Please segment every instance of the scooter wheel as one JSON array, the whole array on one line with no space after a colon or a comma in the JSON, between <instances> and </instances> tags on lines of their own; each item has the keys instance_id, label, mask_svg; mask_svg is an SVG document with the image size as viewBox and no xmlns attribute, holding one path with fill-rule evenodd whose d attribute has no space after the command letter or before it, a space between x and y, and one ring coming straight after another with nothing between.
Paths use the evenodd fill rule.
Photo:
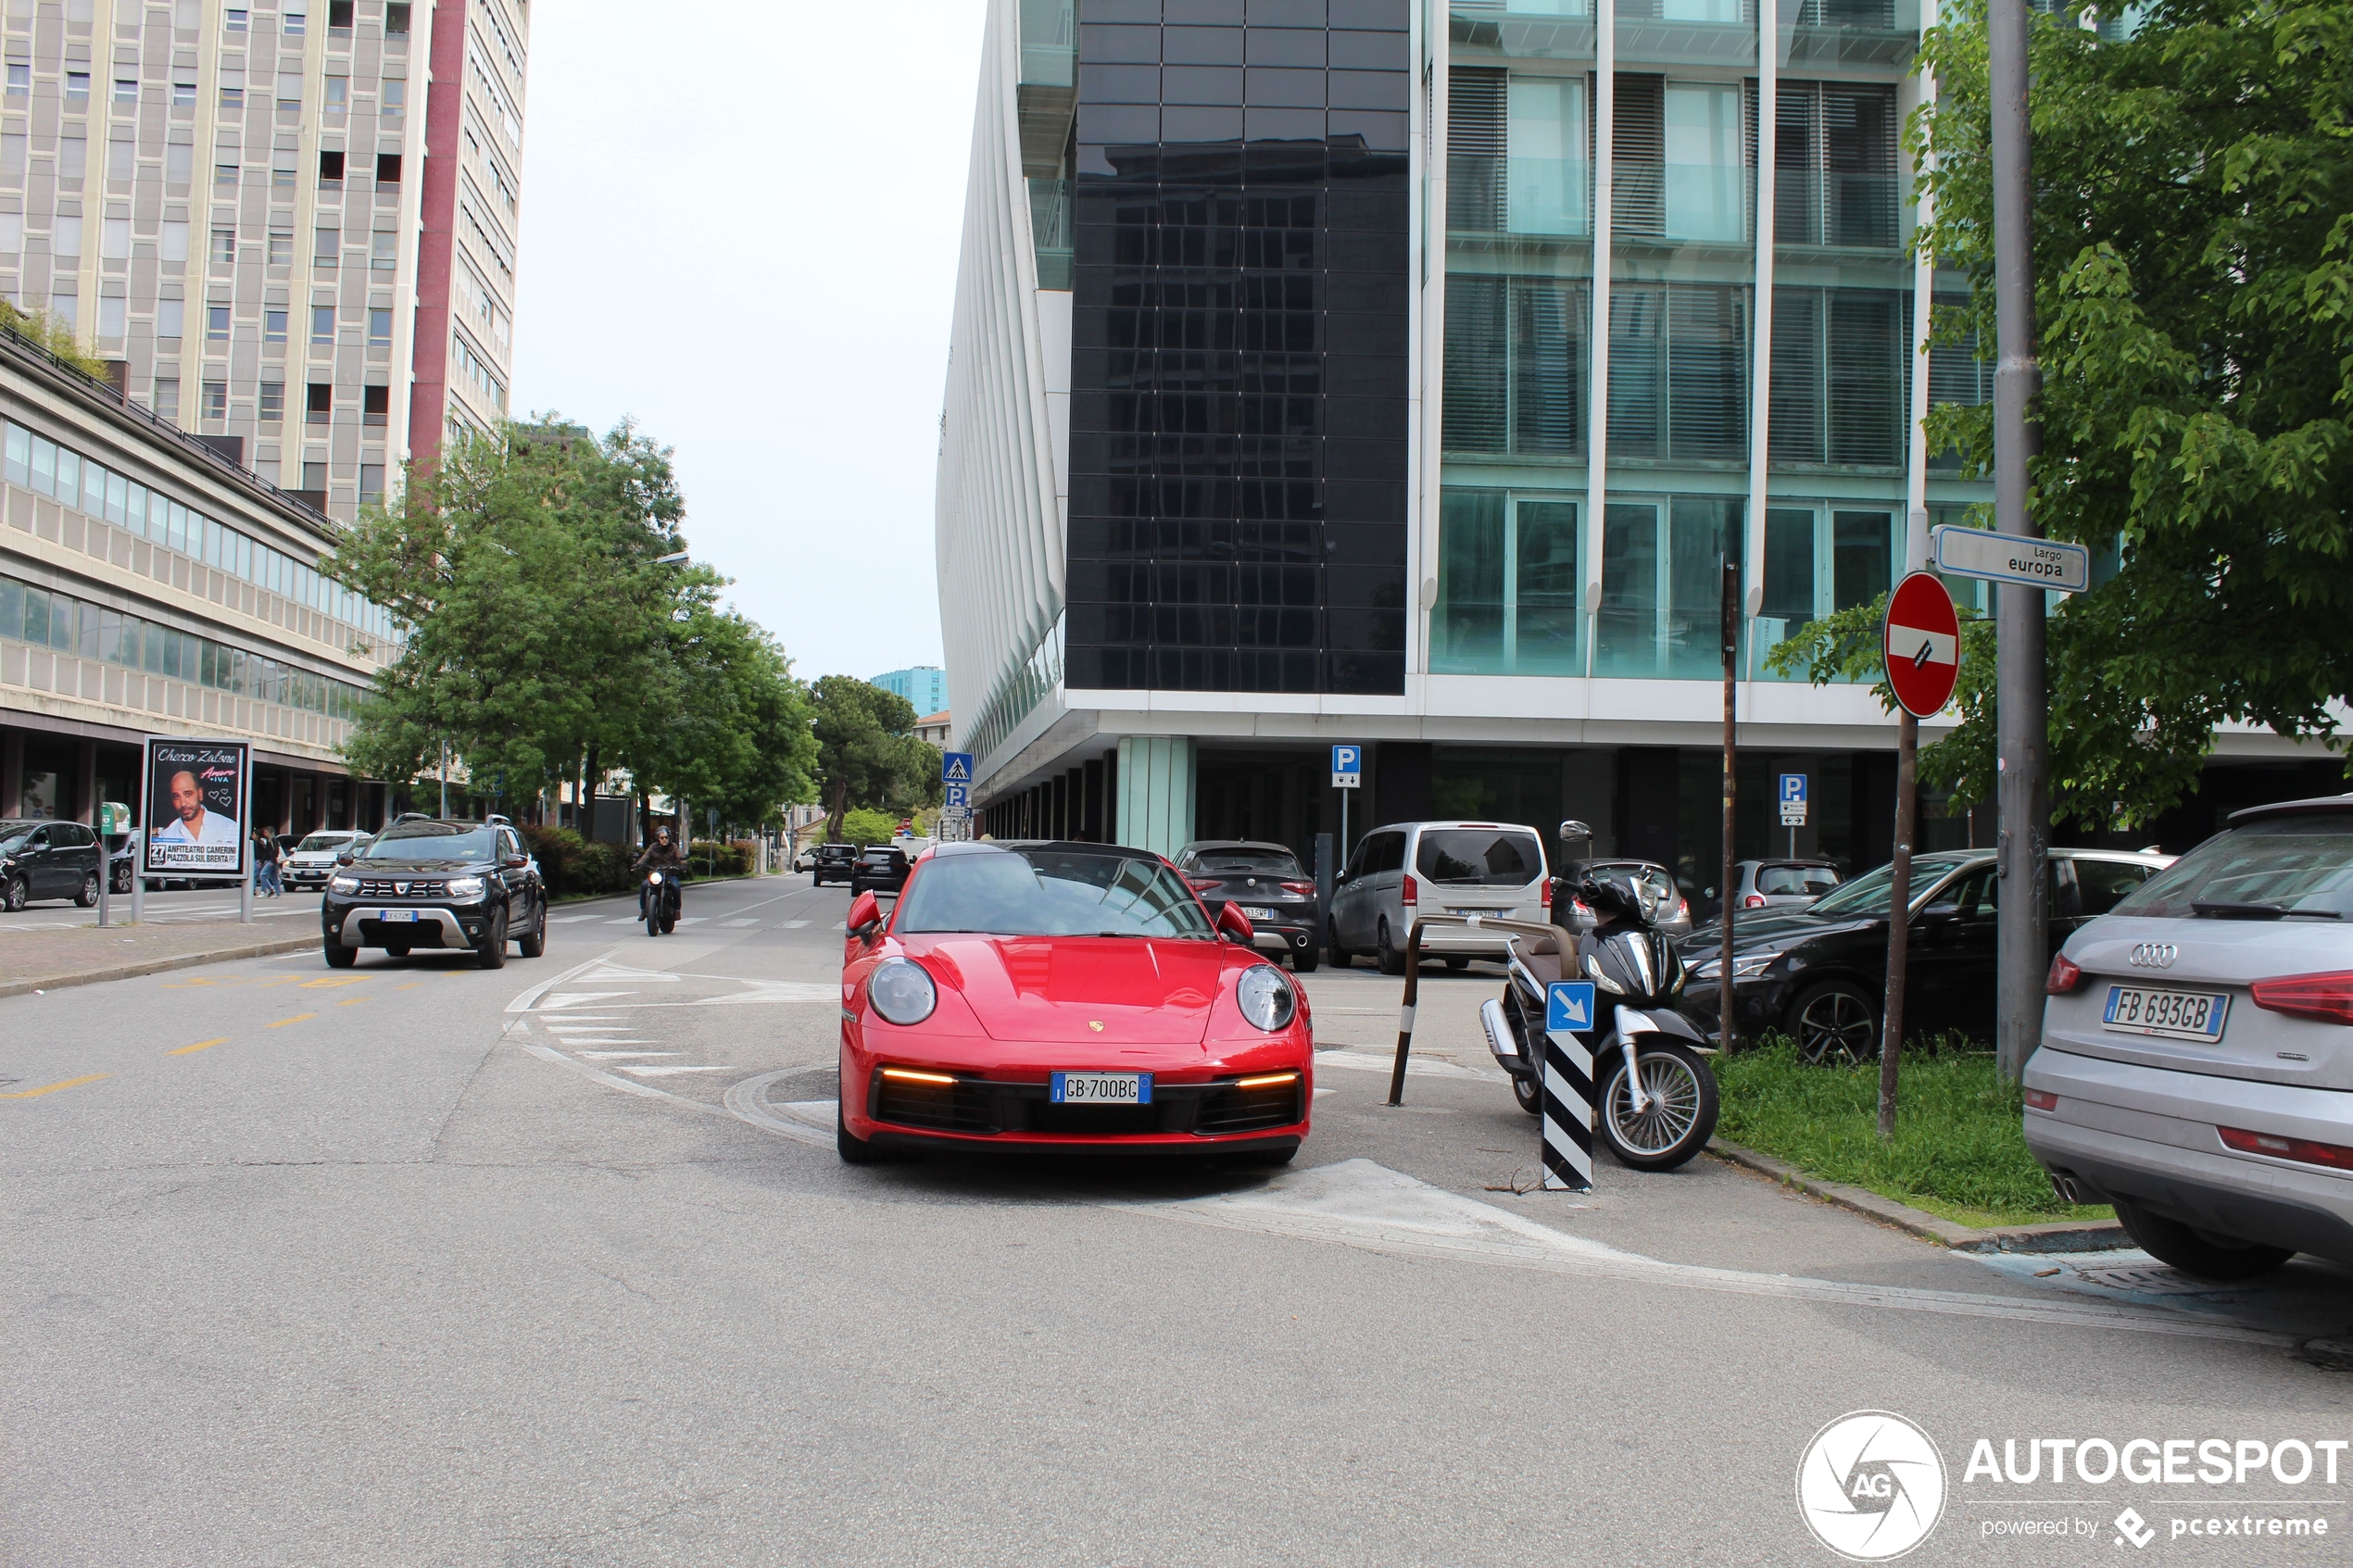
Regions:
<instances>
[{"instance_id":1,"label":"scooter wheel","mask_svg":"<svg viewBox=\"0 0 2353 1568\"><path fill-rule=\"evenodd\" d=\"M1541 1115L1541 1087L1536 1080L1515 1075L1512 1079L1512 1087L1515 1097L1522 1110L1531 1115Z\"/></svg>"},{"instance_id":2,"label":"scooter wheel","mask_svg":"<svg viewBox=\"0 0 2353 1568\"><path fill-rule=\"evenodd\" d=\"M1718 1086L1705 1060L1680 1042L1647 1037L1639 1047L1641 1079L1650 1100L1640 1112L1635 1110L1631 1081L1620 1054L1602 1087L1598 1121L1613 1153L1621 1163L1632 1169L1657 1172L1679 1168L1705 1148L1718 1120Z\"/></svg>"}]
</instances>

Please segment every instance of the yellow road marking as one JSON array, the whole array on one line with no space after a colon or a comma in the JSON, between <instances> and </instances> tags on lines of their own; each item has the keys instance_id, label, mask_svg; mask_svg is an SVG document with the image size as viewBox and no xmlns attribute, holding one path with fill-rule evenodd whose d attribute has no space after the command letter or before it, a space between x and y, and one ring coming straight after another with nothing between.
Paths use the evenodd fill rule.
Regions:
<instances>
[{"instance_id":1,"label":"yellow road marking","mask_svg":"<svg viewBox=\"0 0 2353 1568\"><path fill-rule=\"evenodd\" d=\"M222 1036L168 1050L169 1055L182 1055L198 1052L227 1042L231 1037Z\"/></svg>"},{"instance_id":2,"label":"yellow road marking","mask_svg":"<svg viewBox=\"0 0 2353 1568\"><path fill-rule=\"evenodd\" d=\"M371 1001L375 998L365 997L357 997L350 998L344 999L335 1004L341 1007L347 1007L359 1005Z\"/></svg>"},{"instance_id":3,"label":"yellow road marking","mask_svg":"<svg viewBox=\"0 0 2353 1568\"><path fill-rule=\"evenodd\" d=\"M318 1015L314 1012L305 1012L276 1021L264 1026L270 1028L283 1027L296 1022L315 1019Z\"/></svg>"},{"instance_id":4,"label":"yellow road marking","mask_svg":"<svg viewBox=\"0 0 2353 1568\"><path fill-rule=\"evenodd\" d=\"M63 1081L31 1090L0 1093L0 1098L36 1098L81 1085L100 1080L110 1075L102 1073L82 1076Z\"/></svg>"},{"instance_id":5,"label":"yellow road marking","mask_svg":"<svg viewBox=\"0 0 2353 1568\"><path fill-rule=\"evenodd\" d=\"M365 976L348 977L323 977L304 982L301 988L333 988L347 986L364 983L371 977Z\"/></svg>"},{"instance_id":6,"label":"yellow road marking","mask_svg":"<svg viewBox=\"0 0 2353 1568\"><path fill-rule=\"evenodd\" d=\"M422 985L422 982L411 982L395 987L396 990L404 991L408 989L416 988Z\"/></svg>"}]
</instances>

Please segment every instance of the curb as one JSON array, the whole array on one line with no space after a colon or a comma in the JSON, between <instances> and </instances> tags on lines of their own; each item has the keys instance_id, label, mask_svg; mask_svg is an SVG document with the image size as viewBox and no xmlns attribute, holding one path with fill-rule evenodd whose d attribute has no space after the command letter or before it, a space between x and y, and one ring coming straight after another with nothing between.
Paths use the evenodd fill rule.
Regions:
<instances>
[{"instance_id":1,"label":"curb","mask_svg":"<svg viewBox=\"0 0 2353 1568\"><path fill-rule=\"evenodd\" d=\"M297 938L276 938L236 947L141 960L97 969L70 972L53 977L0 983L0 998L131 978L200 965L281 955L317 947L321 939L313 930Z\"/></svg>"},{"instance_id":2,"label":"curb","mask_svg":"<svg viewBox=\"0 0 2353 1568\"><path fill-rule=\"evenodd\" d=\"M1758 1173L1824 1201L1882 1223L1957 1251L2036 1253L2086 1251L2128 1248L2134 1244L2114 1222L2060 1222L1986 1227L1966 1226L1854 1185L1818 1180L1779 1160L1717 1139L1707 1150L1725 1161Z\"/></svg>"}]
</instances>

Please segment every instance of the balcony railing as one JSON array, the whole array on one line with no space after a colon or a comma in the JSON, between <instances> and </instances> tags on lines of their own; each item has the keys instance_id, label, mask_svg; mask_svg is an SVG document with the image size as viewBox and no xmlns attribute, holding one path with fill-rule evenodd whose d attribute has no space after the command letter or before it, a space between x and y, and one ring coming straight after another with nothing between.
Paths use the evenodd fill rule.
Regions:
<instances>
[{"instance_id":1,"label":"balcony railing","mask_svg":"<svg viewBox=\"0 0 2353 1568\"><path fill-rule=\"evenodd\" d=\"M1573 237L1590 237L1592 171L1588 163L1553 158L1501 158L1489 156L1458 155L1449 157L1448 227L1451 232ZM1614 224L1618 240L1672 244L1743 245L1754 234L1754 171L1743 167L1623 162L1614 168ZM1818 203L1809 194L1800 198L1800 210L1810 213Z\"/></svg>"},{"instance_id":2,"label":"balcony railing","mask_svg":"<svg viewBox=\"0 0 2353 1568\"><path fill-rule=\"evenodd\" d=\"M1076 21L1073 0L1021 0L1020 21L1021 54L1020 84L1068 88L1075 82Z\"/></svg>"},{"instance_id":3,"label":"balcony railing","mask_svg":"<svg viewBox=\"0 0 2353 1568\"><path fill-rule=\"evenodd\" d=\"M1775 181L1775 238L1778 245L1893 250L1904 245L1903 208L1910 187L1907 180L1895 176L1780 169Z\"/></svg>"}]
</instances>

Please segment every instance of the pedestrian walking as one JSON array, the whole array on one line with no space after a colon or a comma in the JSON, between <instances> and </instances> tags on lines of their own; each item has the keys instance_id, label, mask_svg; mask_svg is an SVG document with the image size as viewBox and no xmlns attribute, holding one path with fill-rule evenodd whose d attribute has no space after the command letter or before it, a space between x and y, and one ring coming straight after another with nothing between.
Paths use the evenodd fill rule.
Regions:
<instances>
[{"instance_id":1,"label":"pedestrian walking","mask_svg":"<svg viewBox=\"0 0 2353 1568\"><path fill-rule=\"evenodd\" d=\"M280 864L281 851L275 836L263 830L258 829L254 837L255 887L257 892L268 897L281 897L284 893Z\"/></svg>"}]
</instances>

